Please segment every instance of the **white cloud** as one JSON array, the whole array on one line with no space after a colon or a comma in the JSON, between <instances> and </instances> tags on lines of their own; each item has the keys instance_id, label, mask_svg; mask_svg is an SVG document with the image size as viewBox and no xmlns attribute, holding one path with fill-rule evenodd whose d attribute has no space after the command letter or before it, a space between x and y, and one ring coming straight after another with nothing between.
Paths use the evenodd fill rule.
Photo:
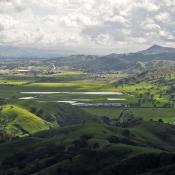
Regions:
<instances>
[{"instance_id":1,"label":"white cloud","mask_svg":"<svg viewBox=\"0 0 175 175\"><path fill-rule=\"evenodd\" d=\"M5 43L22 46L49 47L69 48L77 50L82 49L103 51L107 52L116 51L138 50L140 47L144 47L154 43L168 45L174 45L175 29L175 25L174 20L175 16L174 12L175 6L175 0L93 0L24 0L0 0L0 43Z\"/></svg>"},{"instance_id":2,"label":"white cloud","mask_svg":"<svg viewBox=\"0 0 175 175\"><path fill-rule=\"evenodd\" d=\"M159 30L160 37L161 37L168 40L173 40L175 37L170 33L166 31L161 30L160 32Z\"/></svg>"},{"instance_id":3,"label":"white cloud","mask_svg":"<svg viewBox=\"0 0 175 175\"><path fill-rule=\"evenodd\" d=\"M167 12L163 12L165 13L161 13L155 16L155 19L160 22L166 22L170 20L170 14Z\"/></svg>"},{"instance_id":4,"label":"white cloud","mask_svg":"<svg viewBox=\"0 0 175 175\"><path fill-rule=\"evenodd\" d=\"M116 16L111 16L106 18L105 20L110 22L114 22L124 24L128 23L127 22L127 20L122 16L114 15Z\"/></svg>"}]
</instances>

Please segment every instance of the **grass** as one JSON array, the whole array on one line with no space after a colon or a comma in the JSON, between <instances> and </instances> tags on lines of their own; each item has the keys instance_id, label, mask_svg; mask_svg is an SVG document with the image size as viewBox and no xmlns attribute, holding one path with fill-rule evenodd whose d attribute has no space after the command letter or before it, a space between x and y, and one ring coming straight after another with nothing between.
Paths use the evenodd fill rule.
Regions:
<instances>
[{"instance_id":1,"label":"grass","mask_svg":"<svg viewBox=\"0 0 175 175\"><path fill-rule=\"evenodd\" d=\"M29 81L21 80L11 80L1 79L0 82L1 85L4 85L2 84L7 85L22 85L28 82Z\"/></svg>"},{"instance_id":2,"label":"grass","mask_svg":"<svg viewBox=\"0 0 175 175\"><path fill-rule=\"evenodd\" d=\"M22 136L28 134L30 134L44 130L46 130L50 128L50 124L46 122L42 119L34 114L23 108L19 107L15 105L5 105L1 107L0 118L0 122L2 127L3 125L3 129L7 134L11 135Z\"/></svg>"},{"instance_id":3,"label":"grass","mask_svg":"<svg viewBox=\"0 0 175 175\"><path fill-rule=\"evenodd\" d=\"M161 151L157 149L152 148L148 148L139 146L135 146L122 144L113 144L109 149L117 151L130 152L130 157L133 156L135 156L137 154L147 153L151 153L155 152L156 153L160 153Z\"/></svg>"},{"instance_id":4,"label":"grass","mask_svg":"<svg viewBox=\"0 0 175 175\"><path fill-rule=\"evenodd\" d=\"M128 108L129 112L133 113L135 117L139 118L143 118L143 119L148 121L148 120L152 119L156 121L160 120L158 119L163 119L164 122L174 124L175 122L175 108ZM83 108L85 111L90 113L91 114L101 117L103 116L107 116L111 118L118 118L120 114L126 108Z\"/></svg>"},{"instance_id":5,"label":"grass","mask_svg":"<svg viewBox=\"0 0 175 175\"><path fill-rule=\"evenodd\" d=\"M58 174L58 166L64 169L79 170L78 167L82 169L92 167L98 163L101 167L115 166L119 162L126 162L127 160L136 156L141 156L139 159L134 159L136 162L141 161L145 164L144 160L146 161L149 159L142 159L143 156L149 154L150 161L154 156L155 154L158 155L166 152L173 153L174 151L175 139L174 135L175 131L173 127L169 125L156 122L146 122L142 121L132 126L125 128L94 123L79 125L74 125L67 127L56 128L37 133L29 137L22 138L14 141L0 144L0 163L4 160L8 160L4 162L21 162L20 155L24 155L24 160L28 160L23 169L17 169L18 164L12 165L10 170L17 172L24 172L25 168L31 174ZM63 151L60 153L56 146L61 144L65 147L65 151L69 149L69 155L71 155L71 150L75 151L72 157L68 159L67 156L62 155ZM128 129L130 134L126 136L122 133ZM32 160L26 158L28 155L32 155ZM88 136L85 142L82 136ZM110 137L117 138L116 140L111 140ZM38 165L45 165L40 169ZM94 144L99 145L95 149ZM130 168L131 166L130 159L129 161ZM161 137L163 134L166 138ZM32 168L36 166L36 170Z\"/></svg>"},{"instance_id":6,"label":"grass","mask_svg":"<svg viewBox=\"0 0 175 175\"><path fill-rule=\"evenodd\" d=\"M80 71L62 71L59 73L54 74L54 77L59 77L72 76L78 76L86 74Z\"/></svg>"},{"instance_id":7,"label":"grass","mask_svg":"<svg viewBox=\"0 0 175 175\"><path fill-rule=\"evenodd\" d=\"M103 84L104 83L97 83L81 82L52 82L54 83L49 82L45 83L46 82L39 82L37 83L32 83L28 85L25 86L32 87L39 87L43 88L41 87L54 88L69 88L73 89L77 88L82 89L89 89L89 90L93 89L95 89L93 90L102 88L107 85Z\"/></svg>"}]
</instances>

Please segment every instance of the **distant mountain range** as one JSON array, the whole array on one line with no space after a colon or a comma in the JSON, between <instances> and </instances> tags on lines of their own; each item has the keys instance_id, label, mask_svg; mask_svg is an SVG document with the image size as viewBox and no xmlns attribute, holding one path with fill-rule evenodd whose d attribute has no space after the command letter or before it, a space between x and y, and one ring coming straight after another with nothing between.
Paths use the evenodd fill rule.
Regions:
<instances>
[{"instance_id":1,"label":"distant mountain range","mask_svg":"<svg viewBox=\"0 0 175 175\"><path fill-rule=\"evenodd\" d=\"M53 49L46 49L32 48L22 47L4 46L0 45L0 58L51 58L61 56L67 56L72 54L76 54L76 52L67 50Z\"/></svg>"},{"instance_id":2,"label":"distant mountain range","mask_svg":"<svg viewBox=\"0 0 175 175\"><path fill-rule=\"evenodd\" d=\"M66 57L60 57L48 60L54 63L55 65L60 66L71 66L80 68L87 69L90 71L98 71L125 70L129 69L127 70L137 69L139 72L138 68L141 67L142 70L143 68L141 63L145 63L157 61L175 61L175 48L164 47L157 45L155 45L145 50L133 53L123 54L117 54L113 53L105 56L85 55L74 55Z\"/></svg>"},{"instance_id":3,"label":"distant mountain range","mask_svg":"<svg viewBox=\"0 0 175 175\"><path fill-rule=\"evenodd\" d=\"M142 71L145 69L143 65L152 65L147 63L158 61L175 61L175 48L165 47L163 47L158 45L154 45L149 48L148 49L133 53L123 54L118 54L114 53L107 55L103 56L91 55L77 55L77 53L73 53L72 51L60 50L37 49L29 48L10 47L4 46L0 46L0 59L15 58L49 58L45 60L46 64L54 63L57 66L69 66L77 68L84 69L90 71L106 71L117 70L115 71L124 70L133 70L137 72ZM156 66L160 64L156 62Z\"/></svg>"},{"instance_id":4,"label":"distant mountain range","mask_svg":"<svg viewBox=\"0 0 175 175\"><path fill-rule=\"evenodd\" d=\"M20 47L8 46L0 45L0 58L47 58L60 57L74 55L73 57L74 57L79 53L74 51L68 50L54 49L30 48L24 47ZM103 58L113 58L127 56L125 55L130 56L134 54L153 55L165 53L171 53L175 54L175 48L165 47L164 47L157 45L153 45L153 46L145 50L134 53L124 54L116 54L114 53L106 56ZM79 56L80 55L76 56L79 57ZM82 58L82 55L81 56ZM84 56L85 58L85 55Z\"/></svg>"}]
</instances>

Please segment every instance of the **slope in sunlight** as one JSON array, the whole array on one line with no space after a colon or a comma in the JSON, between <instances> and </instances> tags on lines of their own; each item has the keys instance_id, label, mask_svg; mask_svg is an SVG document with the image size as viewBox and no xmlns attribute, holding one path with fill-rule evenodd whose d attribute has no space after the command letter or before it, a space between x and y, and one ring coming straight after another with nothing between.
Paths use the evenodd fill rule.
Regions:
<instances>
[{"instance_id":1,"label":"slope in sunlight","mask_svg":"<svg viewBox=\"0 0 175 175\"><path fill-rule=\"evenodd\" d=\"M0 118L1 130L6 133L6 134L14 137L15 136L23 136L31 134L37 132L49 129L51 126L51 124L42 119L36 115L21 107L19 107L15 105L5 105L1 107L0 116Z\"/></svg>"}]
</instances>

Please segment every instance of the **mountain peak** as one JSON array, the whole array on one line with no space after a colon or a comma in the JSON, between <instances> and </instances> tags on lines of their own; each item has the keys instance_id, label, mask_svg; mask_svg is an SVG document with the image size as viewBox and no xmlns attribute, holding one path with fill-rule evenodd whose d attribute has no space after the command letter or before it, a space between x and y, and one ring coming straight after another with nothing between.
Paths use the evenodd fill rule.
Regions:
<instances>
[{"instance_id":1,"label":"mountain peak","mask_svg":"<svg viewBox=\"0 0 175 175\"><path fill-rule=\"evenodd\" d=\"M147 49L140 52L138 52L146 55L149 54L154 54L169 53L175 53L175 48L168 47L164 47L159 45L157 45L156 44L152 46Z\"/></svg>"},{"instance_id":2,"label":"mountain peak","mask_svg":"<svg viewBox=\"0 0 175 175\"><path fill-rule=\"evenodd\" d=\"M161 46L156 44L152 46L148 49L157 49L158 48L159 49L164 47Z\"/></svg>"}]
</instances>

